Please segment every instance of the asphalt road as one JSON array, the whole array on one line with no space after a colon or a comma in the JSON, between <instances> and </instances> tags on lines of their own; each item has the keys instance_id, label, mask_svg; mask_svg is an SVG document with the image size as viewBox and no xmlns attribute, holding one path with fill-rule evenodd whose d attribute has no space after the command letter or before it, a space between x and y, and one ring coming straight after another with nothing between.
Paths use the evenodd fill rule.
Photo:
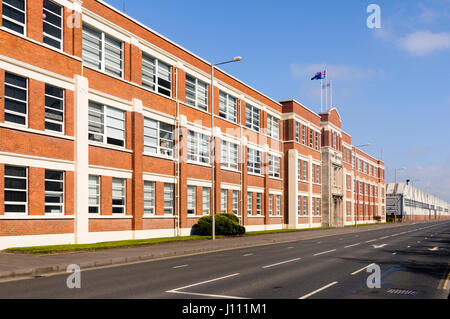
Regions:
<instances>
[{"instance_id":1,"label":"asphalt road","mask_svg":"<svg viewBox=\"0 0 450 319\"><path fill-rule=\"evenodd\" d=\"M450 221L443 222L420 223L391 228L381 228L371 231L360 232L356 229L353 233L300 241L234 250L105 268L82 271L80 289L68 289L66 282L69 274L57 275L0 283L0 299L41 298L47 299L84 298L88 299L105 298L148 298L171 299L238 298L263 299L361 299L397 299L445 299L449 296L450 282ZM374 264L380 267L381 288L368 288L366 279L374 273L367 273L367 267Z\"/></svg>"}]
</instances>

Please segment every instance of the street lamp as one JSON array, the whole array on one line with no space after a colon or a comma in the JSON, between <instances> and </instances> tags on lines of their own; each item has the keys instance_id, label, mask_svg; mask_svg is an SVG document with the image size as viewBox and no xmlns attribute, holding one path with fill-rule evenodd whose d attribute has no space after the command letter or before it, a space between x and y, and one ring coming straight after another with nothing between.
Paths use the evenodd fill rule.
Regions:
<instances>
[{"instance_id":1,"label":"street lamp","mask_svg":"<svg viewBox=\"0 0 450 319\"><path fill-rule=\"evenodd\" d=\"M354 182L354 194L356 194L358 198L358 202L356 207L358 208L359 206L359 192L356 188L356 178L357 164L355 161L355 165ZM364 147L368 147L372 145L370 143L366 143L361 145L355 146L355 150L356 149ZM357 218L356 209L354 212L355 226L355 230L357 227Z\"/></svg>"},{"instance_id":2,"label":"street lamp","mask_svg":"<svg viewBox=\"0 0 450 319\"><path fill-rule=\"evenodd\" d=\"M212 186L211 190L212 198L211 202L212 204L212 240L215 240L215 199L215 176L214 172L215 168L215 144L214 121L214 71L215 67L220 65L237 62L242 61L242 57L238 56L232 59L232 60L214 64L211 64L211 86L210 84L211 92L211 151L212 173Z\"/></svg>"}]
</instances>

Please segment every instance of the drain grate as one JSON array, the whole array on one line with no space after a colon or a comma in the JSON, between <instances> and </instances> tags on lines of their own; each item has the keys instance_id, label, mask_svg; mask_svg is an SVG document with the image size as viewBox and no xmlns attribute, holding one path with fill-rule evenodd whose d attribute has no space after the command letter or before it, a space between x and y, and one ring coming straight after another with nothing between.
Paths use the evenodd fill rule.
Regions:
<instances>
[{"instance_id":1,"label":"drain grate","mask_svg":"<svg viewBox=\"0 0 450 319\"><path fill-rule=\"evenodd\" d=\"M392 288L394 289L389 289L387 292L391 294L402 295L408 295L415 296L417 293L417 291L405 289Z\"/></svg>"}]
</instances>

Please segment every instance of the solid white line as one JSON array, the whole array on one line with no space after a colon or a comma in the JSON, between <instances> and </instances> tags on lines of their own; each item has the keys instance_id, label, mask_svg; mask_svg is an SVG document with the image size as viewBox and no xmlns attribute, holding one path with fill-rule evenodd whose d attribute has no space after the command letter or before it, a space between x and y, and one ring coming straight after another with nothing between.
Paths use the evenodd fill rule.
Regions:
<instances>
[{"instance_id":1,"label":"solid white line","mask_svg":"<svg viewBox=\"0 0 450 319\"><path fill-rule=\"evenodd\" d=\"M366 243L370 243L375 241L378 239L373 239L375 240L371 240L364 242Z\"/></svg>"},{"instance_id":2,"label":"solid white line","mask_svg":"<svg viewBox=\"0 0 450 319\"><path fill-rule=\"evenodd\" d=\"M373 265L375 264L373 263L363 268L352 273L351 275L354 275L359 273L363 271Z\"/></svg>"},{"instance_id":3,"label":"solid white line","mask_svg":"<svg viewBox=\"0 0 450 319\"><path fill-rule=\"evenodd\" d=\"M343 248L348 248L360 245L362 243L356 243L358 244L348 245L350 246L346 246Z\"/></svg>"},{"instance_id":4,"label":"solid white line","mask_svg":"<svg viewBox=\"0 0 450 319\"><path fill-rule=\"evenodd\" d=\"M300 299L305 299L324 290L331 287L332 286L336 285L338 282L336 281L334 282L329 284L308 294L304 296L299 298Z\"/></svg>"},{"instance_id":5,"label":"solid white line","mask_svg":"<svg viewBox=\"0 0 450 319\"><path fill-rule=\"evenodd\" d=\"M172 268L174 269L183 268L188 266L190 265L179 265L181 266L176 266Z\"/></svg>"},{"instance_id":6,"label":"solid white line","mask_svg":"<svg viewBox=\"0 0 450 319\"><path fill-rule=\"evenodd\" d=\"M207 294L198 293L190 292L170 291L167 291L167 293L181 294L199 296L216 298L229 299L250 299L248 298L241 297L229 296L221 295Z\"/></svg>"},{"instance_id":7,"label":"solid white line","mask_svg":"<svg viewBox=\"0 0 450 319\"><path fill-rule=\"evenodd\" d=\"M254 253L251 253L243 255L245 257L252 256L253 254Z\"/></svg>"},{"instance_id":8,"label":"solid white line","mask_svg":"<svg viewBox=\"0 0 450 319\"><path fill-rule=\"evenodd\" d=\"M186 289L192 287L197 286L208 283L225 279L237 276L238 275L240 275L240 273L237 273L230 275L214 279L190 285L178 288L168 291L166 292L174 292L180 290Z\"/></svg>"},{"instance_id":9,"label":"solid white line","mask_svg":"<svg viewBox=\"0 0 450 319\"><path fill-rule=\"evenodd\" d=\"M264 269L273 267L284 264L300 260L302 258L297 258L295 259L294 259L278 263L262 267Z\"/></svg>"},{"instance_id":10,"label":"solid white line","mask_svg":"<svg viewBox=\"0 0 450 319\"><path fill-rule=\"evenodd\" d=\"M313 255L316 256L317 256L325 254L336 251L336 249L335 249L333 250L332 250L320 253Z\"/></svg>"},{"instance_id":11,"label":"solid white line","mask_svg":"<svg viewBox=\"0 0 450 319\"><path fill-rule=\"evenodd\" d=\"M382 240L387 238L391 236L386 236L379 239Z\"/></svg>"}]
</instances>

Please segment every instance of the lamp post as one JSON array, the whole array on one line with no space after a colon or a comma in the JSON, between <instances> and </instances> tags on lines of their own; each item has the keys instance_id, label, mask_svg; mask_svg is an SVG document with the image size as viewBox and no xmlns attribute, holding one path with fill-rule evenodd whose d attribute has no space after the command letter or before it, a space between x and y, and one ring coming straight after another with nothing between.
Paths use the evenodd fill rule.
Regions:
<instances>
[{"instance_id":1,"label":"lamp post","mask_svg":"<svg viewBox=\"0 0 450 319\"><path fill-rule=\"evenodd\" d=\"M358 208L359 206L359 192L356 188L356 173L358 166L357 168L357 163L355 162L354 183L354 194L356 194L358 199L357 203L358 202L356 207ZM355 150L356 149L364 147L368 147L372 145L369 143L366 144L355 146ZM357 227L357 218L356 209L354 213L355 225L355 230Z\"/></svg>"},{"instance_id":2,"label":"lamp post","mask_svg":"<svg viewBox=\"0 0 450 319\"><path fill-rule=\"evenodd\" d=\"M215 67L220 65L237 62L241 61L242 57L238 56L229 61L221 62L222 63L211 64L211 86L210 84L211 92L211 157L212 175L211 173L212 181L211 195L212 211L212 240L216 240L215 231L215 176L214 172L215 168L215 144L214 121L214 71Z\"/></svg>"}]
</instances>

